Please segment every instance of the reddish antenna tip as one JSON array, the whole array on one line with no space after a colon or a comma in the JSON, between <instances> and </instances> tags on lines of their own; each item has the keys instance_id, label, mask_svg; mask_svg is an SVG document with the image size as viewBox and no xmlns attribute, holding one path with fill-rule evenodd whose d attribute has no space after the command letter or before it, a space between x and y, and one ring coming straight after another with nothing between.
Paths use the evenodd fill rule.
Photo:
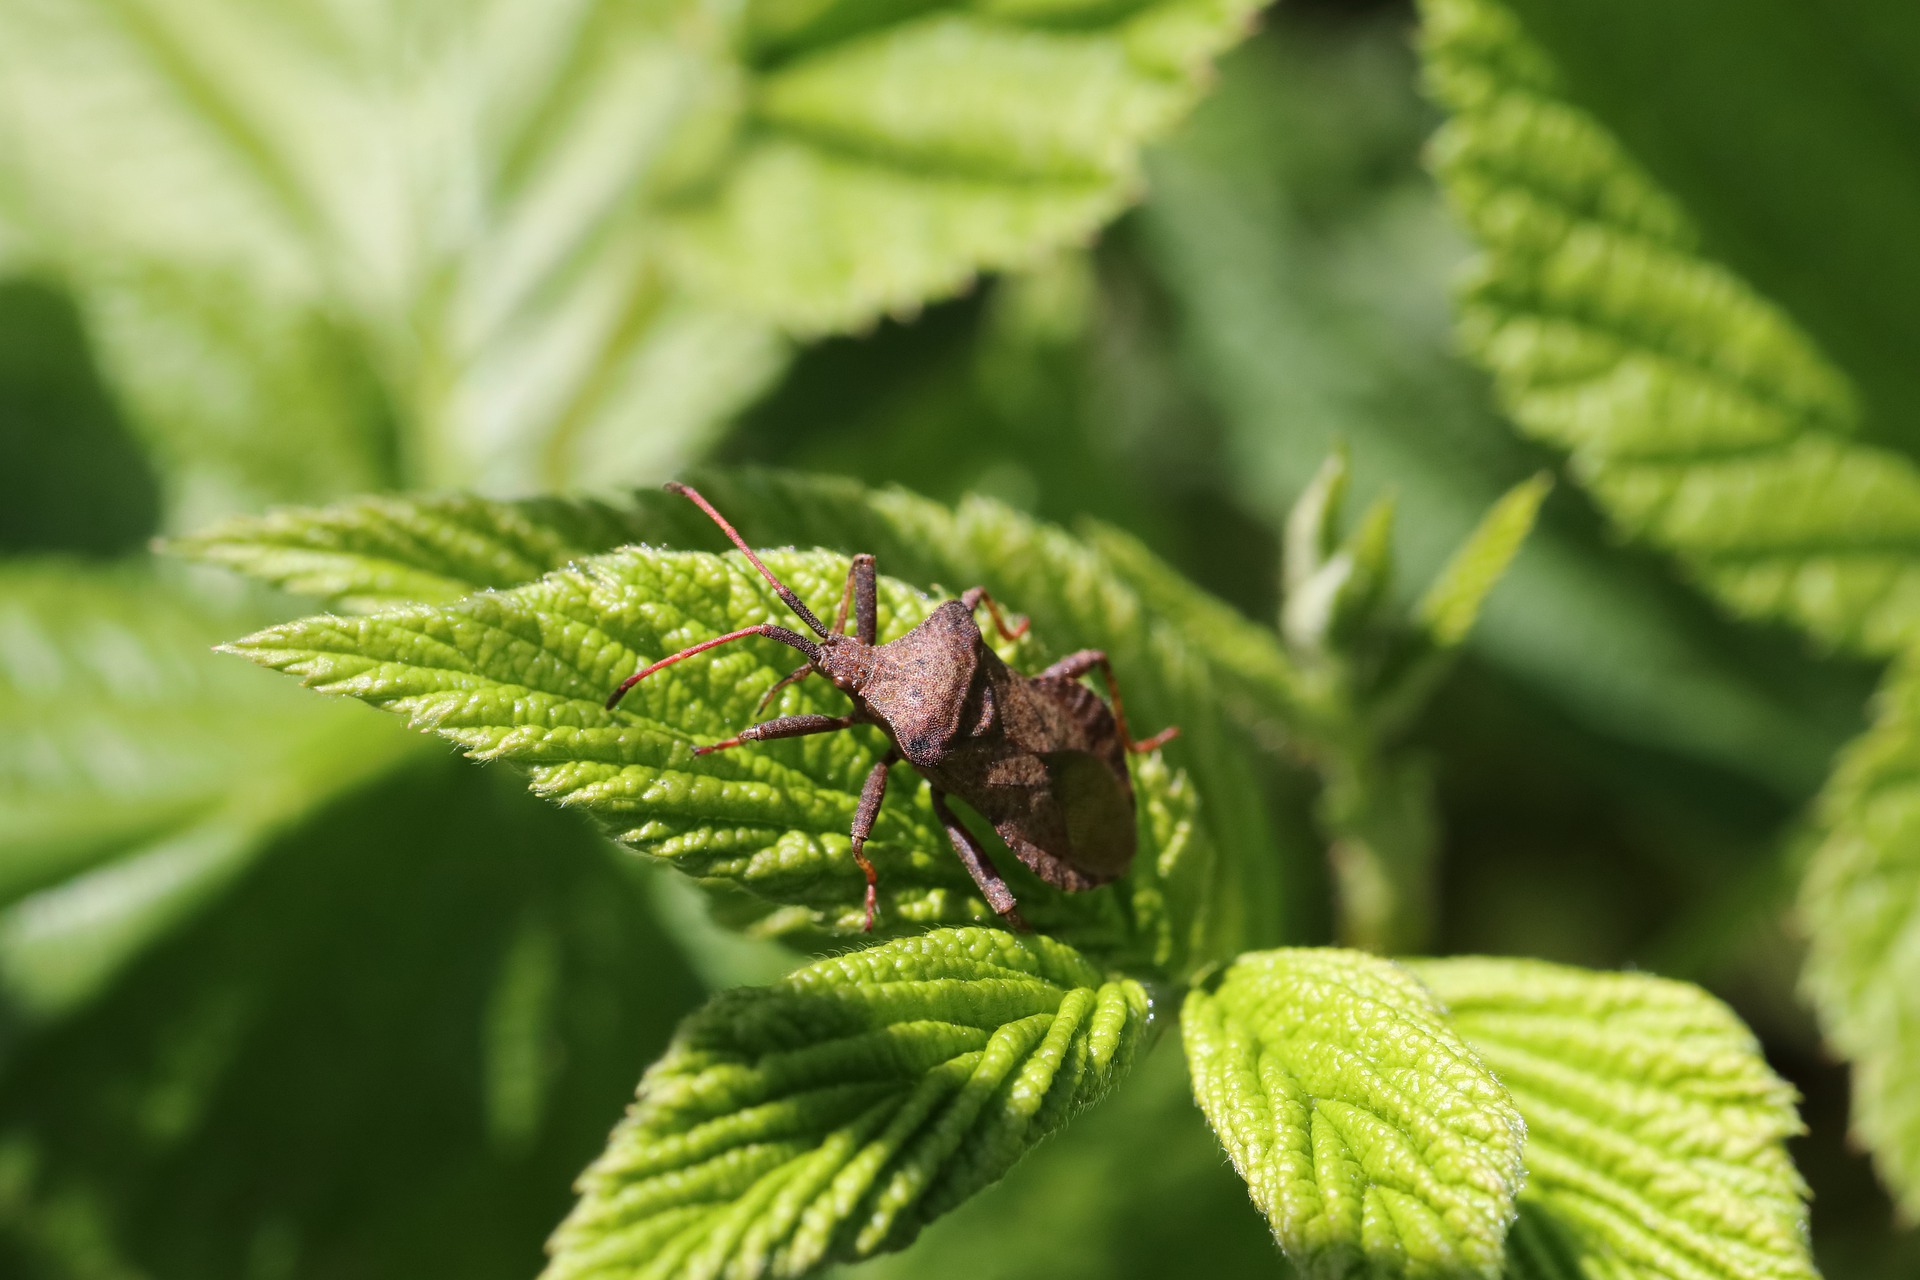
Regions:
<instances>
[{"instance_id":1,"label":"reddish antenna tip","mask_svg":"<svg viewBox=\"0 0 1920 1280\"><path fill-rule=\"evenodd\" d=\"M1137 753L1143 753L1155 750L1176 738L1181 734L1178 726L1170 726L1145 740L1128 744L1128 750Z\"/></svg>"}]
</instances>

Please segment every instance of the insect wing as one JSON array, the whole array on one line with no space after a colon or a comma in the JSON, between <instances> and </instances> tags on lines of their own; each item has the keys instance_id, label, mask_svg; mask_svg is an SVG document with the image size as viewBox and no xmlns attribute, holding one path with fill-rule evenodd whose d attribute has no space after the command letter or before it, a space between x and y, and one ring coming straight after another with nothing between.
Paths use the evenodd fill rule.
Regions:
<instances>
[{"instance_id":1,"label":"insect wing","mask_svg":"<svg viewBox=\"0 0 1920 1280\"><path fill-rule=\"evenodd\" d=\"M1045 881L1071 891L1091 888L1120 876L1130 864L1136 847L1130 789L1100 757L1076 749L1061 749L1001 762L997 770L1007 781L974 800L1018 857ZM1024 785L1007 785L1016 766L1025 777Z\"/></svg>"},{"instance_id":2,"label":"insect wing","mask_svg":"<svg viewBox=\"0 0 1920 1280\"><path fill-rule=\"evenodd\" d=\"M1055 802L1064 824L1068 849L1054 851L1063 861L1097 881L1111 880L1125 872L1134 857L1136 844L1134 807L1130 790L1107 762L1092 754L1076 750L1062 750L1043 755Z\"/></svg>"}]
</instances>

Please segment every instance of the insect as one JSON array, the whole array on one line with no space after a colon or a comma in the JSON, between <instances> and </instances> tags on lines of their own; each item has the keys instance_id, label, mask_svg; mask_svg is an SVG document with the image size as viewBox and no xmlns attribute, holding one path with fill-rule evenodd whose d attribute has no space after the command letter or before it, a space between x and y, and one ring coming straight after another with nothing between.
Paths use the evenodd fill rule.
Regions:
<instances>
[{"instance_id":1,"label":"insect","mask_svg":"<svg viewBox=\"0 0 1920 1280\"><path fill-rule=\"evenodd\" d=\"M1131 739L1115 677L1104 651L1083 649L1030 677L1013 671L988 647L974 616L983 604L1003 638L1016 639L1028 624L1011 629L984 588L974 587L937 607L906 636L878 645L875 559L868 553L853 557L832 631L770 571L725 518L690 486L671 482L665 488L688 498L713 520L813 634L818 642L775 624L754 625L697 643L634 672L606 700L610 710L639 682L693 655L751 635L772 639L799 651L807 661L767 690L761 709L783 688L817 672L852 699L851 714L783 716L747 727L732 739L692 748L700 756L754 742L832 732L868 723L884 730L890 747L868 773L851 824L852 855L866 877L865 928L871 932L876 916L877 873L863 851L884 801L889 769L903 759L928 781L933 809L960 860L995 913L1024 930L1014 896L973 835L954 814L946 798L957 795L987 819L1020 859L1046 882L1070 891L1090 889L1123 875L1135 855L1134 801L1125 754L1152 750L1178 734L1172 726L1141 742ZM1078 679L1097 668L1104 678L1112 709Z\"/></svg>"}]
</instances>

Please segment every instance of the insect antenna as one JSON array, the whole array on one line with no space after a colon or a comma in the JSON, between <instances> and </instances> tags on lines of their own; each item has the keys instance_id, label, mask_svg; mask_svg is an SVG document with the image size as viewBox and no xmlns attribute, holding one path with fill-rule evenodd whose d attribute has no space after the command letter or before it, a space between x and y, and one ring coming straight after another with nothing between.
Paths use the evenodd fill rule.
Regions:
<instances>
[{"instance_id":1,"label":"insect antenna","mask_svg":"<svg viewBox=\"0 0 1920 1280\"><path fill-rule=\"evenodd\" d=\"M798 596L772 573L727 520L697 491L690 486L676 481L667 483L664 487L669 491L685 496L709 516L770 584L785 604L818 636L825 640L829 634L828 630Z\"/></svg>"},{"instance_id":2,"label":"insect antenna","mask_svg":"<svg viewBox=\"0 0 1920 1280\"><path fill-rule=\"evenodd\" d=\"M819 649L801 635L771 624L757 624L695 644L657 661L627 677L606 700L605 706L611 711L632 687L653 674L684 659L722 644L750 636L761 636L776 640L798 650L807 656L810 664L817 658Z\"/></svg>"}]
</instances>

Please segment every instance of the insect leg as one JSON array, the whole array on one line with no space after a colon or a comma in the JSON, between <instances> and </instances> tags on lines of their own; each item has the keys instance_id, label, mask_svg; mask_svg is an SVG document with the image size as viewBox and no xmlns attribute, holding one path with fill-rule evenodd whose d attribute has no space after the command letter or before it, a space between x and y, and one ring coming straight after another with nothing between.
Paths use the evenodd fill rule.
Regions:
<instances>
[{"instance_id":1,"label":"insect leg","mask_svg":"<svg viewBox=\"0 0 1920 1280\"><path fill-rule=\"evenodd\" d=\"M1018 930L1025 932L1031 929L1016 911L1016 899L973 836L947 806L943 792L934 789L931 793L932 808L945 829L960 860L981 891L989 906Z\"/></svg>"},{"instance_id":2,"label":"insect leg","mask_svg":"<svg viewBox=\"0 0 1920 1280\"><path fill-rule=\"evenodd\" d=\"M1077 679L1097 667L1108 667L1107 655L1102 650L1082 650L1069 655L1036 674L1035 678Z\"/></svg>"},{"instance_id":3,"label":"insect leg","mask_svg":"<svg viewBox=\"0 0 1920 1280\"><path fill-rule=\"evenodd\" d=\"M873 645L877 638L877 607L875 559L871 554L861 553L853 557L849 570L846 594L851 597L856 638L863 644ZM843 596L841 623L835 629L844 629L846 600Z\"/></svg>"},{"instance_id":4,"label":"insect leg","mask_svg":"<svg viewBox=\"0 0 1920 1280\"><path fill-rule=\"evenodd\" d=\"M845 729L856 723L853 716L837 717L814 714L803 714L778 718L750 726L733 738L705 746L697 746L692 749L694 755L702 756L750 742L805 736Z\"/></svg>"},{"instance_id":5,"label":"insect leg","mask_svg":"<svg viewBox=\"0 0 1920 1280\"><path fill-rule=\"evenodd\" d=\"M975 586L962 593L960 600L970 612L977 609L984 602L1001 637L1006 640L1014 640L1025 634L1031 621L1023 617L1016 628L1009 628L996 603L983 586Z\"/></svg>"},{"instance_id":6,"label":"insect leg","mask_svg":"<svg viewBox=\"0 0 1920 1280\"><path fill-rule=\"evenodd\" d=\"M1083 650L1067 656L1037 674L1036 678L1077 679L1097 667L1108 691L1117 730L1125 750L1136 753L1153 750L1178 735L1178 726L1171 726L1143 741L1135 741L1130 734L1116 677L1106 654L1099 650Z\"/></svg>"},{"instance_id":7,"label":"insect leg","mask_svg":"<svg viewBox=\"0 0 1920 1280\"><path fill-rule=\"evenodd\" d=\"M755 708L754 714L758 714L768 706L781 690L805 678L815 670L810 662L802 665L781 678L763 694Z\"/></svg>"},{"instance_id":8,"label":"insect leg","mask_svg":"<svg viewBox=\"0 0 1920 1280\"><path fill-rule=\"evenodd\" d=\"M810 665L818 658L819 648L798 634L781 627L768 624L758 624L695 644L655 662L625 679L607 699L605 705L608 710L613 709L633 686L656 672L696 654L720 645L751 636L760 636L776 640L798 650L807 656Z\"/></svg>"},{"instance_id":9,"label":"insect leg","mask_svg":"<svg viewBox=\"0 0 1920 1280\"><path fill-rule=\"evenodd\" d=\"M877 878L875 869L864 853L864 845L870 834L884 801L888 770L902 758L897 750L889 750L871 769L865 782L853 819L850 835L852 856L866 877L864 932L871 932L875 921L877 902Z\"/></svg>"}]
</instances>

